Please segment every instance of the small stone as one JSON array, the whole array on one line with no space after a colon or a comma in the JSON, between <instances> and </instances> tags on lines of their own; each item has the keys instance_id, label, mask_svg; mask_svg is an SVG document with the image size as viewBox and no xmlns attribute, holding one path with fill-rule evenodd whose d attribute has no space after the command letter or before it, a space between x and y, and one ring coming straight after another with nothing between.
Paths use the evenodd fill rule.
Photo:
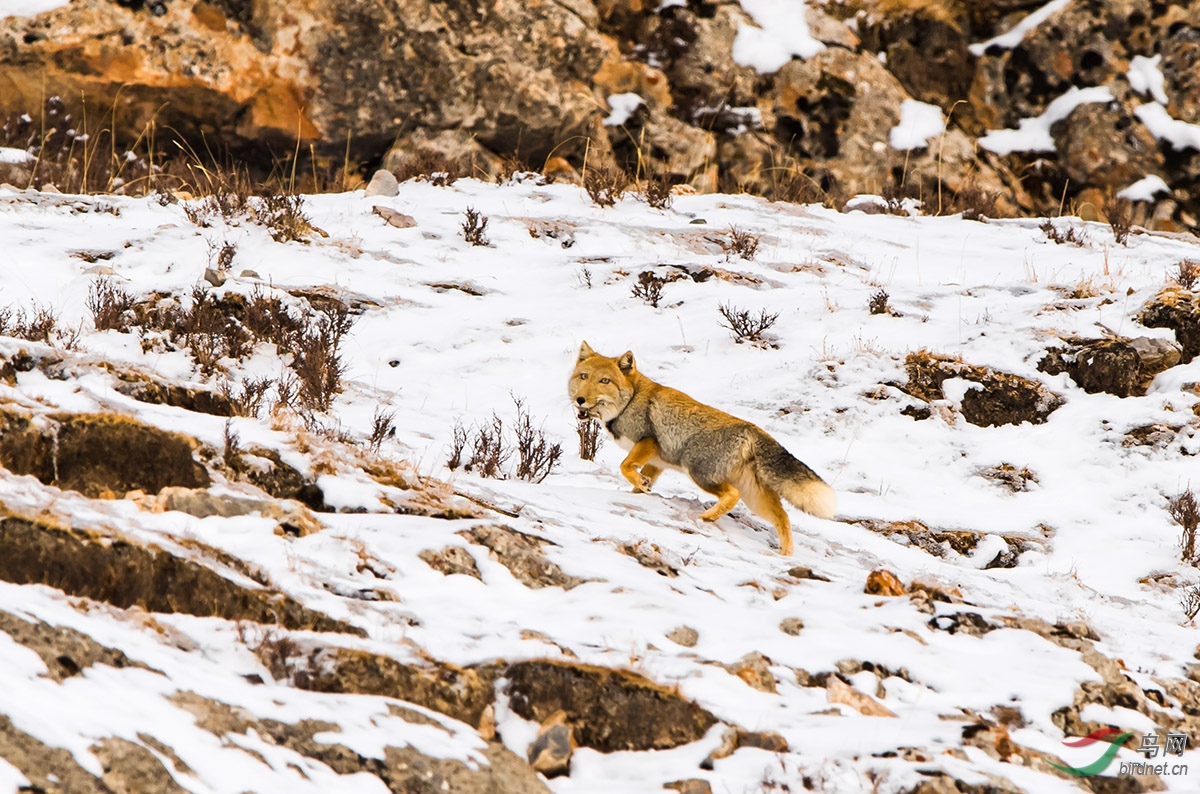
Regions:
<instances>
[{"instance_id":1,"label":"small stone","mask_svg":"<svg viewBox=\"0 0 1200 794\"><path fill-rule=\"evenodd\" d=\"M244 269L240 272L239 277L245 279L254 279L261 280L261 276L257 271L250 269Z\"/></svg>"},{"instance_id":2,"label":"small stone","mask_svg":"<svg viewBox=\"0 0 1200 794\"><path fill-rule=\"evenodd\" d=\"M884 717L895 717L896 715L872 697L855 689L835 675L830 675L826 681L827 698L829 702L846 705L865 716Z\"/></svg>"},{"instance_id":3,"label":"small stone","mask_svg":"<svg viewBox=\"0 0 1200 794\"><path fill-rule=\"evenodd\" d=\"M693 225L706 225L707 221L702 218L696 218L688 222Z\"/></svg>"},{"instance_id":4,"label":"small stone","mask_svg":"<svg viewBox=\"0 0 1200 794\"><path fill-rule=\"evenodd\" d=\"M225 273L218 269L207 267L204 272L204 280L215 287L220 287L225 283L226 279Z\"/></svg>"},{"instance_id":5,"label":"small stone","mask_svg":"<svg viewBox=\"0 0 1200 794\"><path fill-rule=\"evenodd\" d=\"M849 676L853 675L863 670L863 666L860 661L852 659L843 659L836 662L835 667L838 671L844 675Z\"/></svg>"},{"instance_id":6,"label":"small stone","mask_svg":"<svg viewBox=\"0 0 1200 794\"><path fill-rule=\"evenodd\" d=\"M373 207L372 212L382 218L390 225L397 228L409 228L417 226L416 221L412 216L397 211L387 207L377 205Z\"/></svg>"},{"instance_id":7,"label":"small stone","mask_svg":"<svg viewBox=\"0 0 1200 794\"><path fill-rule=\"evenodd\" d=\"M56 194L60 194L63 192L52 183L45 183L41 186L40 191L44 193Z\"/></svg>"},{"instance_id":8,"label":"small stone","mask_svg":"<svg viewBox=\"0 0 1200 794\"><path fill-rule=\"evenodd\" d=\"M398 182L394 174L390 171L381 169L376 171L372 177L364 192L364 196L372 196L393 197L398 195Z\"/></svg>"},{"instance_id":9,"label":"small stone","mask_svg":"<svg viewBox=\"0 0 1200 794\"><path fill-rule=\"evenodd\" d=\"M906 594L906 589L895 574L885 569L878 569L871 572L867 578L865 592L872 595L899 596Z\"/></svg>"},{"instance_id":10,"label":"small stone","mask_svg":"<svg viewBox=\"0 0 1200 794\"><path fill-rule=\"evenodd\" d=\"M738 662L726 667L752 688L762 692L777 693L777 682L770 670L771 660L759 652L752 652L741 658Z\"/></svg>"},{"instance_id":11,"label":"small stone","mask_svg":"<svg viewBox=\"0 0 1200 794\"><path fill-rule=\"evenodd\" d=\"M679 626L666 635L667 639L681 646L690 648L695 647L698 641L698 631L687 626Z\"/></svg>"},{"instance_id":12,"label":"small stone","mask_svg":"<svg viewBox=\"0 0 1200 794\"><path fill-rule=\"evenodd\" d=\"M815 572L810 568L806 566L794 566L786 571L786 575L799 580L830 581L827 577Z\"/></svg>"},{"instance_id":13,"label":"small stone","mask_svg":"<svg viewBox=\"0 0 1200 794\"><path fill-rule=\"evenodd\" d=\"M804 627L802 619L794 617L790 617L782 620L779 627L781 631L791 636L797 636Z\"/></svg>"},{"instance_id":14,"label":"small stone","mask_svg":"<svg viewBox=\"0 0 1200 794\"><path fill-rule=\"evenodd\" d=\"M681 780L665 783L663 789L679 792L679 794L712 794L712 789L710 783L704 779L694 778Z\"/></svg>"},{"instance_id":15,"label":"small stone","mask_svg":"<svg viewBox=\"0 0 1200 794\"><path fill-rule=\"evenodd\" d=\"M775 753L787 753L790 749L787 740L780 734L773 731L748 731L738 728L737 733L737 748L756 748Z\"/></svg>"},{"instance_id":16,"label":"small stone","mask_svg":"<svg viewBox=\"0 0 1200 794\"><path fill-rule=\"evenodd\" d=\"M549 778L568 775L574 745L571 726L566 725L564 712L559 712L543 726L528 749L528 761L534 769Z\"/></svg>"}]
</instances>

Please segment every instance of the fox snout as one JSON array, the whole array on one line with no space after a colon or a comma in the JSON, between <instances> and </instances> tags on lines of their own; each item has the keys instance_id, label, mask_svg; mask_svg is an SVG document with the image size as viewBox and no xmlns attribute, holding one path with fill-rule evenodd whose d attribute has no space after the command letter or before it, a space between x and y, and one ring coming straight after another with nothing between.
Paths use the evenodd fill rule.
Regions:
<instances>
[{"instance_id":1,"label":"fox snout","mask_svg":"<svg viewBox=\"0 0 1200 794\"><path fill-rule=\"evenodd\" d=\"M583 420L590 418L590 409L585 407L586 399L581 396L576 398L577 407L577 415L578 419Z\"/></svg>"}]
</instances>

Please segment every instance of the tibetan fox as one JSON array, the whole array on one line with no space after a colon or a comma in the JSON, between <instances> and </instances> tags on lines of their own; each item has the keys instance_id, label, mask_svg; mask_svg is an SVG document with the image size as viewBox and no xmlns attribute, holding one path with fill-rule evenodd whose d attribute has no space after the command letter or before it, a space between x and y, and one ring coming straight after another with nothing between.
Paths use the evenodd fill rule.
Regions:
<instances>
[{"instance_id":1,"label":"tibetan fox","mask_svg":"<svg viewBox=\"0 0 1200 794\"><path fill-rule=\"evenodd\" d=\"M665 467L683 471L701 488L717 497L718 502L699 516L706 521L716 521L743 499L753 512L772 523L778 531L781 553L788 556L794 551L789 518L780 498L817 517L832 518L835 511L835 493L819 476L759 427L699 402L677 390L659 384L638 372L631 351L616 358L599 355L584 341L567 389L580 419L599 419L627 454L619 469L637 494L648 492Z\"/></svg>"}]
</instances>

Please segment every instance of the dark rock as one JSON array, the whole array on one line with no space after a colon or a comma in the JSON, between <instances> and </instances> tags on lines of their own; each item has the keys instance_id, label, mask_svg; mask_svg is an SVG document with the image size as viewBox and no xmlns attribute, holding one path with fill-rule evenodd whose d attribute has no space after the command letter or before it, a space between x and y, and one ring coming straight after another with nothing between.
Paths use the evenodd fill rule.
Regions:
<instances>
[{"instance_id":1,"label":"dark rock","mask_svg":"<svg viewBox=\"0 0 1200 794\"><path fill-rule=\"evenodd\" d=\"M365 635L361 629L311 610L281 591L239 584L201 563L176 557L166 551L137 543L131 538L35 523L17 517L0 520L0 545L6 552L0 556L0 579L18 584L44 584L72 595L100 600L121 608L136 606L152 612L179 613L280 625L289 628ZM235 567L239 562L227 557L220 561ZM255 572L243 568L238 573L249 577Z\"/></svg>"},{"instance_id":2,"label":"dark rock","mask_svg":"<svg viewBox=\"0 0 1200 794\"><path fill-rule=\"evenodd\" d=\"M546 545L554 545L551 541L521 532L504 526L488 525L461 531L459 535L474 543L487 547L494 558L506 567L518 581L530 588L557 587L569 590L581 584L586 580L566 574L554 563L544 557L539 550Z\"/></svg>"},{"instance_id":3,"label":"dark rock","mask_svg":"<svg viewBox=\"0 0 1200 794\"><path fill-rule=\"evenodd\" d=\"M574 746L571 727L560 720L553 719L542 727L528 749L528 761L533 769L549 778L570 775L570 763Z\"/></svg>"},{"instance_id":4,"label":"dark rock","mask_svg":"<svg viewBox=\"0 0 1200 794\"><path fill-rule=\"evenodd\" d=\"M1200 295L1181 287L1172 286L1162 291L1145 305L1139 314L1138 319L1144 326L1168 328L1173 330L1181 350L1181 363L1187 364L1200 354Z\"/></svg>"},{"instance_id":5,"label":"dark rock","mask_svg":"<svg viewBox=\"0 0 1200 794\"><path fill-rule=\"evenodd\" d=\"M982 616L977 613L969 612L960 612L947 615L940 615L931 619L927 624L931 628L944 631L950 634L960 633L977 637L981 636L999 627L990 623Z\"/></svg>"},{"instance_id":6,"label":"dark rock","mask_svg":"<svg viewBox=\"0 0 1200 794\"><path fill-rule=\"evenodd\" d=\"M1066 351L1057 350L1047 354L1038 364L1038 369L1049 374L1068 373L1073 381L1088 393L1106 392L1123 398L1139 392L1142 380L1140 358L1137 352L1126 340L1114 339L1104 339L1085 342L1073 346Z\"/></svg>"},{"instance_id":7,"label":"dark rock","mask_svg":"<svg viewBox=\"0 0 1200 794\"><path fill-rule=\"evenodd\" d=\"M948 357L935 355L926 351L909 354L906 360L908 383L904 389L910 394L926 401L945 399L942 384L949 378L959 378L978 384L979 388L969 389L963 397L961 409L963 417L972 424L985 427L1026 422L1040 424L1063 403L1063 399L1036 382L1020 376L973 365Z\"/></svg>"},{"instance_id":8,"label":"dark rock","mask_svg":"<svg viewBox=\"0 0 1200 794\"><path fill-rule=\"evenodd\" d=\"M684 698L673 688L661 686L636 673L556 660L530 660L511 664L503 670L504 690L509 696L512 710L521 717L542 723L561 711L574 729L577 744L605 752L633 750L667 749L698 740L718 721L711 713Z\"/></svg>"},{"instance_id":9,"label":"dark rock","mask_svg":"<svg viewBox=\"0 0 1200 794\"><path fill-rule=\"evenodd\" d=\"M193 457L199 443L189 437L156 428L119 414L48 414L39 427L31 418L14 413L0 412L0 463L16 474L31 474L47 484L78 491L92 497L121 495L134 490L154 493L167 486L206 487L211 483L207 470Z\"/></svg>"},{"instance_id":10,"label":"dark rock","mask_svg":"<svg viewBox=\"0 0 1200 794\"><path fill-rule=\"evenodd\" d=\"M447 576L457 574L470 576L478 580L482 580L474 559L464 548L453 546L447 546L439 551L435 551L427 549L420 552L417 556L435 570Z\"/></svg>"},{"instance_id":11,"label":"dark rock","mask_svg":"<svg viewBox=\"0 0 1200 794\"><path fill-rule=\"evenodd\" d=\"M1126 105L1119 102L1107 103L1084 103L1075 108L1067 118L1055 124L1051 129L1062 164L1069 178L1079 185L1119 190L1148 174L1162 172L1164 165L1157 140Z\"/></svg>"}]
</instances>

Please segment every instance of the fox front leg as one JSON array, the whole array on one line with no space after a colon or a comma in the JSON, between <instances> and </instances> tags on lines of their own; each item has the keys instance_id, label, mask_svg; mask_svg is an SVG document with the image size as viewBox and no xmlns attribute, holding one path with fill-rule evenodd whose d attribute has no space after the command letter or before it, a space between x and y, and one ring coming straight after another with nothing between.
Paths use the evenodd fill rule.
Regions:
<instances>
[{"instance_id":1,"label":"fox front leg","mask_svg":"<svg viewBox=\"0 0 1200 794\"><path fill-rule=\"evenodd\" d=\"M658 455L659 449L656 441L652 438L645 438L635 444L620 466L621 473L633 486L633 493L644 493L648 492L653 483L653 479L639 470ZM652 467L648 467L655 476L658 472Z\"/></svg>"}]
</instances>

